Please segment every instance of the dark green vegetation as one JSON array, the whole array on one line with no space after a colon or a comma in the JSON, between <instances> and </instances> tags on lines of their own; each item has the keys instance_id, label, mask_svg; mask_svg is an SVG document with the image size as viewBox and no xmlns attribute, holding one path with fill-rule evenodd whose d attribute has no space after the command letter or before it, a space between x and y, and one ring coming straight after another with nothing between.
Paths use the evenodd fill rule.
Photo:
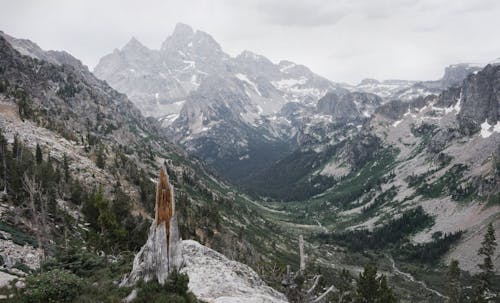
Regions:
<instances>
[{"instance_id":1,"label":"dark green vegetation","mask_svg":"<svg viewBox=\"0 0 500 303\"><path fill-rule=\"evenodd\" d=\"M175 187L181 234L183 239L194 239L236 260L242 261L256 268L268 268L280 260L294 260L295 252L290 249L292 241L278 234L285 229L260 215L265 209L238 193L231 187L218 180L198 161L179 150L163 136L155 122L145 119L126 97L113 90L105 83L97 79L82 66L57 65L20 55L0 36L0 79L2 100L15 109L16 104L30 134L22 133L18 143L2 143L0 175L0 189L7 188L2 200L13 208L2 215L2 227L12 235L12 239L20 243L31 243L44 249L46 262L63 262L56 253L69 249L69 261L76 257L76 264L95 261L80 260L79 252L68 248L71 242L78 242L85 246L85 252L93 255L104 252L105 261L93 275L98 289L114 289L111 284L131 269L131 255L143 244L153 208L156 186L153 180L157 178L160 162L167 160L171 181ZM30 126L36 129L45 128L37 148L32 141ZM38 190L32 191L23 186L24 176ZM126 294L117 289L112 303L121 300ZM12 129L1 130L11 140L15 134ZM58 141L64 141L68 154L63 154Z\"/></svg>"},{"instance_id":2,"label":"dark green vegetation","mask_svg":"<svg viewBox=\"0 0 500 303\"><path fill-rule=\"evenodd\" d=\"M237 153L228 156L229 160L212 164L235 179L248 177L241 173L255 168L251 185L252 193L293 202L269 204L274 210L258 204L211 176L210 172L197 161L171 146L158 131L154 121L146 121L126 99L75 66L58 66L16 55L1 45L0 92L9 102L17 104L19 117L63 136L74 146L73 155L50 154L47 144L28 147L16 141L11 145L2 140L1 153L4 160L0 167L5 173L0 183L6 190L5 201L17 210L6 215L0 229L9 233L14 243L43 247L47 257L41 270L28 278L27 292L17 295L27 301L42 302L73 300L77 302L119 302L131 289L117 287L115 283L130 270L132 256L144 242L154 204L155 180L159 161L168 160L169 174L174 185L182 237L197 240L222 252L231 258L251 265L273 286L284 292L281 282L288 264L297 267L295 240L300 232L312 243L311 260L317 267L313 273L322 275L319 290L334 284L340 290L330 297L345 302L394 302L394 292L402 297L401 290L417 297L420 290L399 275L389 278L389 283L398 287L393 293L385 277L377 277L375 268L368 265L357 280L346 270L331 269L329 265L345 265L355 270L375 262L383 271L391 271L388 251L406 271L442 291L440 259L463 234L436 234L430 243L414 244L409 241L412 235L430 226L434 220L420 208L405 212L401 218L388 220L394 212L401 213L404 205L391 205L399 190L397 186L386 186L395 176L397 150L382 146L375 136L356 136L318 153L310 149L299 150L274 163L287 148L278 142L259 145L262 138L252 138L249 161L240 161ZM424 199L451 195L454 200L466 201L476 195L476 187L462 184L465 168L457 164L436 180L426 179L436 172L411 177L408 181ZM138 302L196 302L192 295L186 293L187 278L176 273L164 287L153 282L140 284ZM316 174L332 159L346 163L352 170L350 174L339 179ZM324 228L339 230L374 218L379 226L372 231L364 230L315 234ZM412 131L421 141L415 153L423 151L428 145L435 128L425 125ZM448 166L452 158L442 153L436 155L440 170ZM92 161L97 168L80 167L74 153ZM199 142L205 146L204 153L217 152L212 142ZM307 290L306 276L295 280L301 291ZM338 212L362 209L340 220ZM494 285L495 277L483 275L483 284ZM71 217L67 209L80 211L84 218ZM40 188L33 197L30 185ZM272 167L263 173L257 165ZM492 195L489 200L496 204L499 196ZM314 260L314 258L332 255L331 259ZM341 262L335 259L339 250L342 257ZM27 224L18 223L15 218L22 218ZM488 249L480 253L488 257Z\"/></svg>"},{"instance_id":3,"label":"dark green vegetation","mask_svg":"<svg viewBox=\"0 0 500 303\"><path fill-rule=\"evenodd\" d=\"M185 274L181 274L174 270L168 277L164 285L160 285L157 281L141 282L138 285L138 294L137 299L132 302L143 303L155 302L160 303L164 302L179 303L195 303L199 302L194 295L188 292L188 287L189 277Z\"/></svg>"},{"instance_id":4,"label":"dark green vegetation","mask_svg":"<svg viewBox=\"0 0 500 303\"><path fill-rule=\"evenodd\" d=\"M391 220L386 224L371 231L365 230L357 230L340 233L324 234L318 235L319 239L325 242L329 242L338 243L351 249L357 251L368 249L381 249L405 241L408 236L431 225L433 223L433 219L423 211L422 207L417 207L416 209L405 212L401 218Z\"/></svg>"},{"instance_id":5,"label":"dark green vegetation","mask_svg":"<svg viewBox=\"0 0 500 303\"><path fill-rule=\"evenodd\" d=\"M255 175L271 165L289 152L290 148L290 144L284 141L269 139L261 133L245 124L227 122L223 120L224 125L216 125L217 130L227 135L222 140L220 139L207 137L199 138L193 143L196 147L196 154L203 160L214 168L219 175L238 185L245 186L250 176ZM237 143L241 138L245 138L247 145L243 150ZM239 132L233 134L236 129Z\"/></svg>"},{"instance_id":6,"label":"dark green vegetation","mask_svg":"<svg viewBox=\"0 0 500 303\"><path fill-rule=\"evenodd\" d=\"M50 252L55 247L49 243L55 240L64 240L68 233L72 235L78 234L94 243L96 249L108 252L123 250L137 250L144 243L148 223L143 217L131 215L132 200L122 189L118 184L113 188L112 194L114 198L110 200L104 197L103 188L89 188L82 185L79 180L73 179L69 173L69 161L65 154L62 161L58 161L36 144L35 155L15 137L13 144L9 145L1 132L0 134L0 146L5 162L0 163L0 171L5 172L5 176L0 181L0 186L6 189L5 199L14 205L26 210L20 214L30 220L39 231L32 235L26 231L30 228L26 227L24 232L19 230L19 224L14 221L20 219L14 214L6 218L10 221L0 223L0 229L10 233L14 243L22 245L27 243ZM79 206L90 224L91 228L87 233L77 227L76 220L68 215L57 203L57 199L63 199L72 203L74 208Z\"/></svg>"},{"instance_id":7,"label":"dark green vegetation","mask_svg":"<svg viewBox=\"0 0 500 303\"><path fill-rule=\"evenodd\" d=\"M461 303L470 302L475 303L500 302L500 280L498 276L495 276L493 267L492 258L497 246L495 233L491 222L488 226L480 247L478 250L478 256L482 258L482 262L478 265L480 272L472 276L465 272L461 272L458 261L452 260L448 266L447 275L447 282L449 298L449 303Z\"/></svg>"},{"instance_id":8,"label":"dark green vegetation","mask_svg":"<svg viewBox=\"0 0 500 303\"><path fill-rule=\"evenodd\" d=\"M438 264L442 256L449 251L450 247L461 239L463 232L459 231L459 232L442 235L442 233L438 232L433 235L433 241L422 244L405 244L400 247L398 251L400 258L408 260L431 264Z\"/></svg>"},{"instance_id":9,"label":"dark green vegetation","mask_svg":"<svg viewBox=\"0 0 500 303\"><path fill-rule=\"evenodd\" d=\"M25 283L26 287L18 290L14 287L11 291L5 289L1 292L15 296L9 302L36 303L58 302L79 303L102 302L119 302L131 292L133 288L125 287L120 287L114 282L120 280L129 270L131 254L120 260L114 261L87 251L75 245L71 248L60 252L53 258L45 263L39 271L27 277ZM158 302L193 303L200 302L188 290L189 277L174 270L169 276L164 285L154 282L142 282L137 285L137 298L132 302Z\"/></svg>"},{"instance_id":10,"label":"dark green vegetation","mask_svg":"<svg viewBox=\"0 0 500 303\"><path fill-rule=\"evenodd\" d=\"M324 302L360 303L367 302L388 303L399 302L398 298L393 289L389 284L386 275L379 273L376 265L372 262L368 262L364 267L363 271L359 273L356 278L350 271L343 269L339 271L331 268L319 266L316 260L311 260L302 271L286 275L282 282L285 288L284 292L291 303L296 303L313 302L321 297Z\"/></svg>"},{"instance_id":11,"label":"dark green vegetation","mask_svg":"<svg viewBox=\"0 0 500 303\"><path fill-rule=\"evenodd\" d=\"M271 167L253 177L244 184L252 194L269 196L275 199L288 201L293 200L304 200L316 194L321 193L335 184L335 178L317 175L310 179L308 175L312 168L318 168L327 156L329 159L339 149L340 145L335 145L322 153L318 153L313 150L308 150L304 151L298 150L274 163Z\"/></svg>"},{"instance_id":12,"label":"dark green vegetation","mask_svg":"<svg viewBox=\"0 0 500 303\"><path fill-rule=\"evenodd\" d=\"M465 200L471 197L475 194L476 189L471 184L467 184L465 187L460 184L463 176L463 173L467 170L467 166L459 164L452 167L441 177L435 181L431 184L424 182L422 177L419 181L413 181L414 185L422 182L417 189L417 193L422 195L427 198L436 198L445 195L450 195L453 199L458 201Z\"/></svg>"},{"instance_id":13,"label":"dark green vegetation","mask_svg":"<svg viewBox=\"0 0 500 303\"><path fill-rule=\"evenodd\" d=\"M381 185L388 181L384 176L391 171L395 164L394 159L396 152L390 149L381 149L377 151L372 160L365 162L363 166L352 172L342 180L334 187L325 194L320 197L332 201L335 206L348 209L364 194L373 189L380 189Z\"/></svg>"},{"instance_id":14,"label":"dark green vegetation","mask_svg":"<svg viewBox=\"0 0 500 303\"><path fill-rule=\"evenodd\" d=\"M357 287L354 302L358 303L366 303L370 302L377 303L394 303L398 301L391 288L388 286L386 277L383 275L377 277L377 269L374 265L369 265L364 268L363 273L360 273L357 283Z\"/></svg>"},{"instance_id":15,"label":"dark green vegetation","mask_svg":"<svg viewBox=\"0 0 500 303\"><path fill-rule=\"evenodd\" d=\"M365 229L336 233L327 234L323 233L317 236L319 240L325 243L333 243L342 245L347 247L353 251L378 250L390 251L402 261L433 264L437 264L442 256L461 238L463 232L458 232L444 235L440 232L434 233L432 241L422 244L414 244L409 241L410 236L434 224L433 218L426 214L420 206L412 210L407 211L399 218L391 220L387 223L370 231Z\"/></svg>"},{"instance_id":16,"label":"dark green vegetation","mask_svg":"<svg viewBox=\"0 0 500 303\"><path fill-rule=\"evenodd\" d=\"M353 137L332 145L327 145L325 149L318 151L313 148L299 148L280 159L265 169L247 177L244 184L243 188L255 196L264 196L283 201L304 201L333 187L341 196L336 197L340 200L348 199L352 200L359 196L359 191L347 192L349 188L342 189L342 179L322 175L317 173L324 165L340 156L342 152L348 155L348 159L341 159L357 173L360 168L365 173L375 172L380 166L373 168L367 167L367 163L374 164L376 159L382 160L381 165L387 164L387 154L391 154L391 151L381 148L379 140L375 136L357 134ZM343 135L348 134L350 127L343 125L330 126ZM364 186L363 190L375 186L375 180L381 175L375 174ZM352 179L353 176L347 176L346 179ZM320 128L317 132L325 132Z\"/></svg>"}]
</instances>

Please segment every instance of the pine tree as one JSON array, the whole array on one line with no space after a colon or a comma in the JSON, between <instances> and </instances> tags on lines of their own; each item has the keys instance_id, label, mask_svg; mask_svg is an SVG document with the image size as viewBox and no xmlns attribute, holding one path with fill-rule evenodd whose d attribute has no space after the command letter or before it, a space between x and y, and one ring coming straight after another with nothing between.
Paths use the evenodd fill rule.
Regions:
<instances>
[{"instance_id":1,"label":"pine tree","mask_svg":"<svg viewBox=\"0 0 500 303\"><path fill-rule=\"evenodd\" d=\"M69 165L68 158L66 154L66 152L63 157L63 162L64 178L66 183L69 182L70 177L69 170Z\"/></svg>"},{"instance_id":2,"label":"pine tree","mask_svg":"<svg viewBox=\"0 0 500 303\"><path fill-rule=\"evenodd\" d=\"M460 279L461 278L461 274L459 266L459 262L456 260L452 260L448 268L448 282L450 303L460 303L461 301L461 297L462 291Z\"/></svg>"},{"instance_id":3,"label":"pine tree","mask_svg":"<svg viewBox=\"0 0 500 303\"><path fill-rule=\"evenodd\" d=\"M41 164L43 160L43 155L42 150L39 144L37 142L36 149L36 156L35 156L37 164Z\"/></svg>"},{"instance_id":4,"label":"pine tree","mask_svg":"<svg viewBox=\"0 0 500 303\"><path fill-rule=\"evenodd\" d=\"M7 195L7 161L6 163L7 154L6 156L7 150L7 141L3 135L4 134L0 133L0 151L2 159L2 164L1 162L3 174L3 189L2 193L3 195Z\"/></svg>"},{"instance_id":5,"label":"pine tree","mask_svg":"<svg viewBox=\"0 0 500 303\"><path fill-rule=\"evenodd\" d=\"M18 158L20 146L19 141L19 137L17 133L14 136L13 146L12 148L12 152L13 158Z\"/></svg>"},{"instance_id":6,"label":"pine tree","mask_svg":"<svg viewBox=\"0 0 500 303\"><path fill-rule=\"evenodd\" d=\"M372 265L368 265L364 268L364 272L360 274L357 283L356 296L355 303L395 303L399 301L394 294L392 289L388 285L386 277L382 275L383 276L377 277L377 270L376 266Z\"/></svg>"},{"instance_id":7,"label":"pine tree","mask_svg":"<svg viewBox=\"0 0 500 303\"><path fill-rule=\"evenodd\" d=\"M98 168L104 169L105 165L105 157L102 145L97 151L97 153L96 164Z\"/></svg>"},{"instance_id":8,"label":"pine tree","mask_svg":"<svg viewBox=\"0 0 500 303\"><path fill-rule=\"evenodd\" d=\"M364 268L364 272L359 274L359 277L357 282L356 301L358 303L375 303L378 295L378 291L379 285L377 278L377 268L373 265L368 265Z\"/></svg>"},{"instance_id":9,"label":"pine tree","mask_svg":"<svg viewBox=\"0 0 500 303\"><path fill-rule=\"evenodd\" d=\"M379 286L378 297L376 301L378 303L394 303L398 302L398 301L393 292L391 288L388 286L386 277L382 275L379 279Z\"/></svg>"},{"instance_id":10,"label":"pine tree","mask_svg":"<svg viewBox=\"0 0 500 303\"><path fill-rule=\"evenodd\" d=\"M491 290L493 275L494 277L493 258L497 244L496 242L495 233L492 223L488 225L487 231L484 237L480 247L478 251L479 256L483 256L483 262L477 266L482 270L478 275L478 284L476 288L475 297L475 302L488 302L488 294Z\"/></svg>"}]
</instances>

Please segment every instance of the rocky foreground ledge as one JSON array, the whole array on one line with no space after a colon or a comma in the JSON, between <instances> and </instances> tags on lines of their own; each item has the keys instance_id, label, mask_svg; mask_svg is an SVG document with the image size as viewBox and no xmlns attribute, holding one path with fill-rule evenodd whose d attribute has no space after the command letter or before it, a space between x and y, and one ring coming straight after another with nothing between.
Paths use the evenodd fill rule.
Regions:
<instances>
[{"instance_id":1,"label":"rocky foreground ledge","mask_svg":"<svg viewBox=\"0 0 500 303\"><path fill-rule=\"evenodd\" d=\"M187 273L189 277L189 289L201 300L212 303L254 303L287 302L286 298L283 294L278 292L265 284L255 271L248 266L239 262L233 261L221 254L192 240L183 240L181 243L181 248L184 259L184 266L181 270L182 273Z\"/></svg>"}]
</instances>

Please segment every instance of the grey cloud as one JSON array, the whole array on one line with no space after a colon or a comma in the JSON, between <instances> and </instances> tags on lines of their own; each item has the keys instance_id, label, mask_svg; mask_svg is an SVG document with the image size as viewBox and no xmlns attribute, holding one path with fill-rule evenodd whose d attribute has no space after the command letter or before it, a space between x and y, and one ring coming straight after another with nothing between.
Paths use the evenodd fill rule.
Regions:
<instances>
[{"instance_id":1,"label":"grey cloud","mask_svg":"<svg viewBox=\"0 0 500 303\"><path fill-rule=\"evenodd\" d=\"M258 2L254 7L263 14L268 22L284 26L301 26L310 27L327 25L331 25L336 23L349 13L344 4L333 6L331 5L331 1L322 0L302 1L293 0L289 1L278 1ZM343 2L342 0L337 3Z\"/></svg>"},{"instance_id":2,"label":"grey cloud","mask_svg":"<svg viewBox=\"0 0 500 303\"><path fill-rule=\"evenodd\" d=\"M491 30L500 27L500 1L495 0L266 0L71 0L18 0L3 1L0 13L0 29L14 36L31 39L45 49L60 49L67 50L92 68L102 56L116 48L120 48L133 36L150 48L158 49L178 21L209 33L219 42L224 50L235 56L245 48L265 55L274 61L286 59L307 65L313 70L333 80L355 82L366 77L381 78L432 79L440 77L444 65L465 61L486 62L500 56L500 40L491 38Z\"/></svg>"}]
</instances>

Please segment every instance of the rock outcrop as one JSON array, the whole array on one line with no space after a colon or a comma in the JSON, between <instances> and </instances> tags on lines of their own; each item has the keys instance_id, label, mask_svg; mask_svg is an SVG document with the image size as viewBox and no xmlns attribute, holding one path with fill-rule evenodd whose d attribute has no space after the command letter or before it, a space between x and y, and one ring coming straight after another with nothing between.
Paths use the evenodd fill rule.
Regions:
<instances>
[{"instance_id":1,"label":"rock outcrop","mask_svg":"<svg viewBox=\"0 0 500 303\"><path fill-rule=\"evenodd\" d=\"M181 243L178 228L177 217L175 211L175 205L173 187L169 182L167 171L166 162L160 170L160 174L157 186L155 218L151 226L148 239L146 243L141 249L134 259L132 272L122 283L122 285L132 285L140 280L149 281L157 278L159 283L163 284L167 278L169 273L175 269L180 269L183 264L183 259L181 253Z\"/></svg>"},{"instance_id":2,"label":"rock outcrop","mask_svg":"<svg viewBox=\"0 0 500 303\"><path fill-rule=\"evenodd\" d=\"M460 111L458 115L459 123L462 131L466 134L474 133L480 129L480 125L487 121L491 125L496 125L500 120L500 99L499 95L500 85L500 66L487 65L481 72L469 75L463 83L462 93L459 105Z\"/></svg>"},{"instance_id":3,"label":"rock outcrop","mask_svg":"<svg viewBox=\"0 0 500 303\"><path fill-rule=\"evenodd\" d=\"M457 64L451 65L445 68L444 74L441 80L441 87L444 89L454 86L461 85L463 80L467 78L468 75L478 71L482 69L482 66L466 63Z\"/></svg>"},{"instance_id":4,"label":"rock outcrop","mask_svg":"<svg viewBox=\"0 0 500 303\"><path fill-rule=\"evenodd\" d=\"M181 272L189 274L189 289L200 299L207 302L216 303L283 303L287 302L286 297L281 293L266 285L254 270L246 265L236 261L230 260L223 255L192 240L184 240L182 243L182 252L185 261L185 265Z\"/></svg>"}]
</instances>

